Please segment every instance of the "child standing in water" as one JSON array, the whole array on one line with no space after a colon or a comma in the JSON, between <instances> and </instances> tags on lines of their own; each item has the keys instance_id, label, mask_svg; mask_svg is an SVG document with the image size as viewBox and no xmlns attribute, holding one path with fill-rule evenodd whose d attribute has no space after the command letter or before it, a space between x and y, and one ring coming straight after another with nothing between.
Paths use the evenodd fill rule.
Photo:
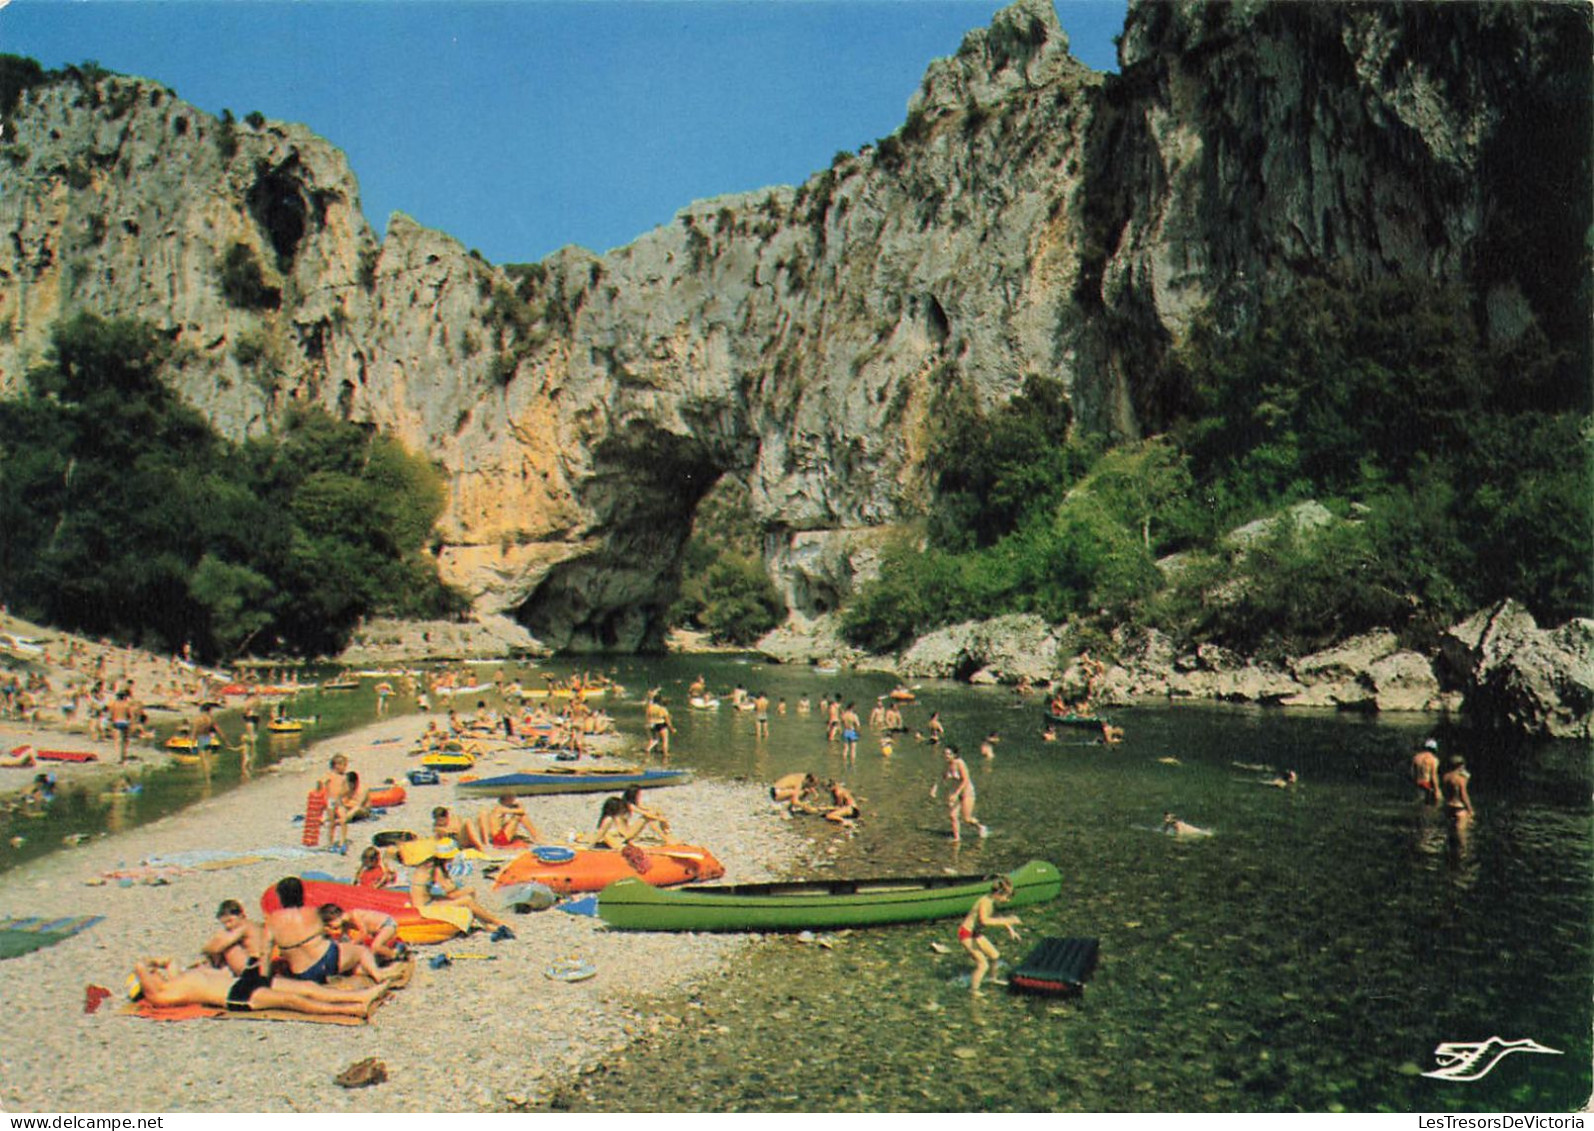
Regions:
<instances>
[{"instance_id":1,"label":"child standing in water","mask_svg":"<svg viewBox=\"0 0 1594 1131\"><path fill-rule=\"evenodd\" d=\"M1019 937L1015 927L1022 922L1017 916L998 917L993 914L996 904L1008 901L1013 893L1011 881L1005 876L994 880L989 894L981 896L959 926L957 936L962 946L974 960L975 968L971 980L971 992L977 994L991 966L1001 956L985 934L986 928L1000 926L1006 928L1010 936L1015 939Z\"/></svg>"}]
</instances>

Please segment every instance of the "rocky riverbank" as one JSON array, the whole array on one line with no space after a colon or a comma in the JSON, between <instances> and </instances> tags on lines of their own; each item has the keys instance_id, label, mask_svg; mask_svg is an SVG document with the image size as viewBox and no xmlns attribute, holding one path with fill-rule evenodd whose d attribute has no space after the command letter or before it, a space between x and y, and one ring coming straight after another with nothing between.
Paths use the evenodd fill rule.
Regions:
<instances>
[{"instance_id":1,"label":"rocky riverbank","mask_svg":"<svg viewBox=\"0 0 1594 1131\"><path fill-rule=\"evenodd\" d=\"M1109 647L1096 653L1108 665L1097 683L1097 699L1108 704L1174 698L1374 712L1466 713L1474 723L1531 736L1572 739L1594 737L1594 620L1580 618L1553 630L1541 629L1525 609L1511 601L1480 611L1442 633L1438 648L1427 653L1402 648L1393 631L1369 632L1321 652L1270 664L1211 645L1183 649L1157 629L1116 630ZM977 683L1057 683L1072 690L1086 685L1069 631L1033 616L1015 615L951 626L926 635L896 656L871 656L851 647L839 636L835 616L806 620L795 618L760 641L759 649L784 663L843 662L860 669L890 671L904 678L951 678Z\"/></svg>"}]
</instances>

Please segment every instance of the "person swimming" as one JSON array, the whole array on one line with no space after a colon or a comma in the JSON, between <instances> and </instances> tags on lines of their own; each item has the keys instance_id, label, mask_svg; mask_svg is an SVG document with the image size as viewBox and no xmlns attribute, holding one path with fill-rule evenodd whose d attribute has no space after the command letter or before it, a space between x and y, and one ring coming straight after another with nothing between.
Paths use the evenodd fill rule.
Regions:
<instances>
[{"instance_id":1,"label":"person swimming","mask_svg":"<svg viewBox=\"0 0 1594 1131\"><path fill-rule=\"evenodd\" d=\"M1178 818L1170 811L1165 811L1160 831L1172 836L1187 837L1207 837L1212 835L1212 830L1192 825Z\"/></svg>"}]
</instances>

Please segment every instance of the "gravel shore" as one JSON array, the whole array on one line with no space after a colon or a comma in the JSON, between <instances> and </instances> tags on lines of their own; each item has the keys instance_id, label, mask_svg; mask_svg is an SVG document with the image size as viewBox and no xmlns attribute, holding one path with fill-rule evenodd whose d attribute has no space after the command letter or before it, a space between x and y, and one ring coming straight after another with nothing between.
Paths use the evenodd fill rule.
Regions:
<instances>
[{"instance_id":1,"label":"gravel shore","mask_svg":"<svg viewBox=\"0 0 1594 1131\"><path fill-rule=\"evenodd\" d=\"M554 910L511 918L519 937L493 944L484 933L422 950L416 976L363 1026L205 1020L162 1024L121 1015L123 984L137 958L151 954L196 959L221 899L238 898L255 917L261 892L282 875L311 870L352 877L359 851L181 870L164 885L104 883L103 874L147 859L202 851L241 856L299 845L299 826L291 821L331 754L343 751L367 782L399 777L414 764L407 754L426 717L405 714L323 742L249 783L149 825L97 838L0 875L0 915L102 915L103 922L55 946L0 963L0 995L8 1014L0 1049L0 1109L8 1111L380 1112L505 1110L547 1097L572 1075L605 1062L639 1036L676 1022L649 1014L649 999L717 975L758 937L610 932L595 920ZM646 795L670 819L678 840L705 845L725 863L727 883L789 875L800 860L826 851L776 812L761 784L698 782ZM355 825L355 846L384 828L426 830L432 805L447 804L470 814L490 802L456 798L445 777L442 786L410 788L409 802L381 820ZM594 825L602 794L526 798L529 814L549 841ZM348 1091L332 1082L339 1070L368 1055L384 1061L389 1079L380 1086ZM542 972L552 962L574 956L596 965L597 977L575 984L547 980ZM92 1016L82 1010L88 984L110 987L116 995ZM439 951L468 956L435 971L426 962ZM479 872L465 882L487 888Z\"/></svg>"}]
</instances>

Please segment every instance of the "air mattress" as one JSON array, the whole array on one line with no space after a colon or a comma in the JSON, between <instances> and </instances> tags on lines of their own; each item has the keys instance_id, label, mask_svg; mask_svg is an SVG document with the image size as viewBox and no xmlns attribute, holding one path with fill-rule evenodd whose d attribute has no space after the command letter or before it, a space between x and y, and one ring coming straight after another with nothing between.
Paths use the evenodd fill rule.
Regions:
<instances>
[{"instance_id":1,"label":"air mattress","mask_svg":"<svg viewBox=\"0 0 1594 1131\"><path fill-rule=\"evenodd\" d=\"M414 906L410 901L407 889L382 889L307 879L304 883L306 907L317 907L330 902L346 909L368 909L392 916L398 924L398 938L408 943L422 945L446 941L459 933L462 928L455 923L432 917ZM268 913L281 908L274 886L266 889L261 898L262 911ZM444 906L427 909L435 915L462 916L465 924L469 925L469 912L465 908Z\"/></svg>"},{"instance_id":2,"label":"air mattress","mask_svg":"<svg viewBox=\"0 0 1594 1131\"><path fill-rule=\"evenodd\" d=\"M1030 952L1019 967L1008 975L1011 991L1057 996L1082 994L1084 984L1095 970L1099 953L1099 940L1091 938L1046 937Z\"/></svg>"}]
</instances>

